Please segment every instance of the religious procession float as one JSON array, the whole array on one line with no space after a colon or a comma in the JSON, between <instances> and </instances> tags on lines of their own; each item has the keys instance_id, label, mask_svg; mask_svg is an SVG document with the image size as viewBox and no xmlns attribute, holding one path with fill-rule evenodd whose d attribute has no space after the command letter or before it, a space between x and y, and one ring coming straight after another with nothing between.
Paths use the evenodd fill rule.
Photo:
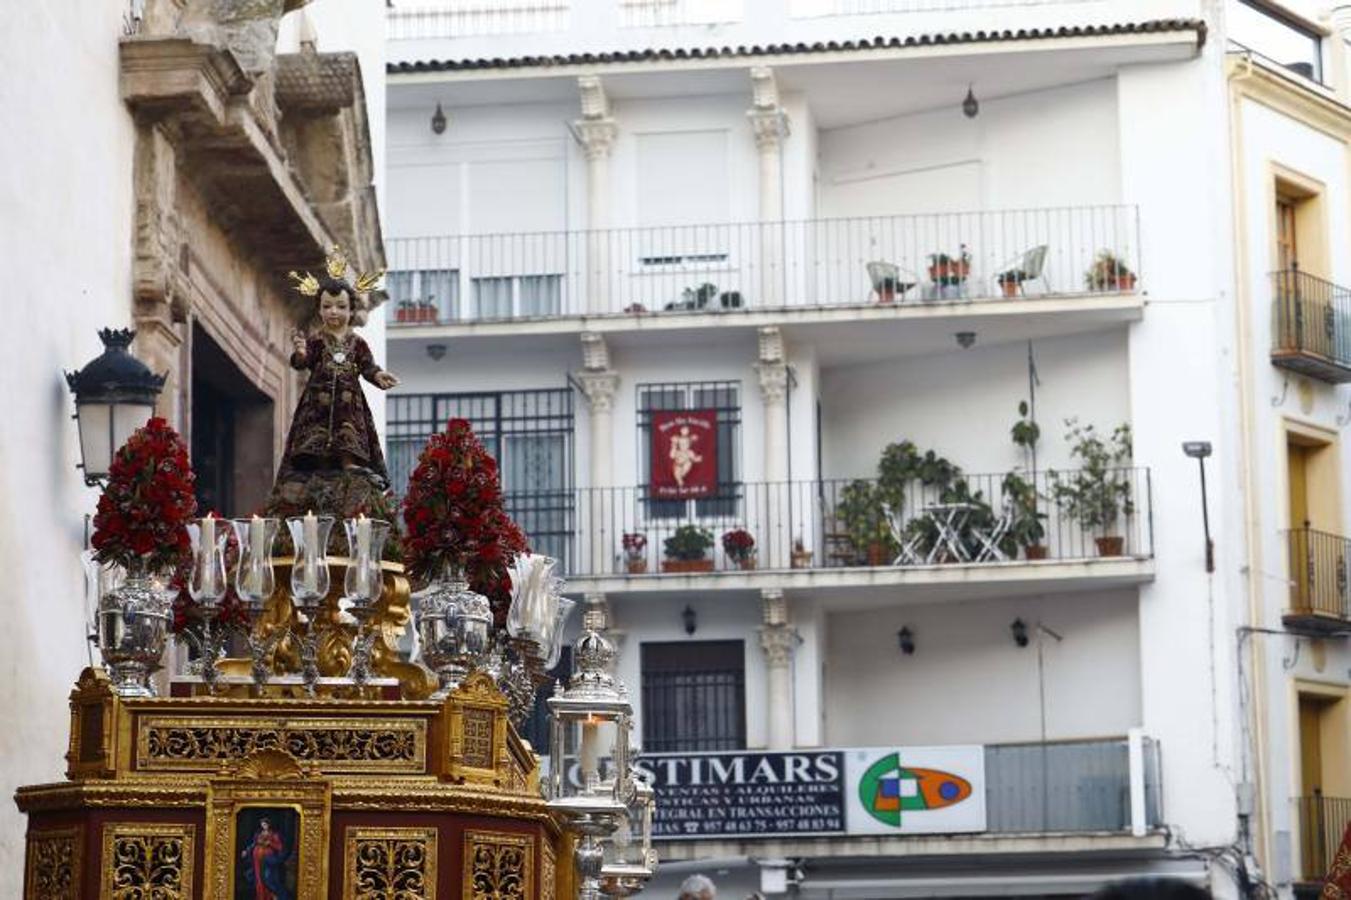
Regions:
<instances>
[{"instance_id":1,"label":"religious procession float","mask_svg":"<svg viewBox=\"0 0 1351 900\"><path fill-rule=\"evenodd\" d=\"M298 290L317 304L318 328L294 337L291 366L308 374L270 497L258 514L232 521L198 509L185 443L162 418L146 419L162 381L127 353L131 332L104 332L105 353L69 379L81 417L119 434L93 522L91 565L97 585L96 642L103 665L80 673L71 696L66 782L23 787L15 799L28 817L25 899L290 900L621 897L640 891L656 867L651 842L653 799L629 759L631 707L611 670L615 655L599 610L588 610L573 648L574 675L549 695L549 768L518 732L559 658L572 601L562 598L553 560L529 553L527 538L504 511L496 464L464 420L453 420L424 450L397 511L361 379L385 390L397 384L350 326L355 302L379 277L353 275L336 247L321 276L293 275ZM121 389L109 397L109 372L120 372Z\"/></svg>"}]
</instances>

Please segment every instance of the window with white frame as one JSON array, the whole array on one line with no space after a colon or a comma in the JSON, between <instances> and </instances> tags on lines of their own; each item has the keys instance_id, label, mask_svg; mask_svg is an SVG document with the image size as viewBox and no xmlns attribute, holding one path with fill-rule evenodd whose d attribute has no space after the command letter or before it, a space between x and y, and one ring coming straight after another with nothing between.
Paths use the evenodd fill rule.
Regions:
<instances>
[{"instance_id":1,"label":"window with white frame","mask_svg":"<svg viewBox=\"0 0 1351 900\"><path fill-rule=\"evenodd\" d=\"M471 279L472 301L472 318L477 319L502 319L540 317L560 314L562 309L562 276L558 274L479 277Z\"/></svg>"},{"instance_id":2,"label":"window with white frame","mask_svg":"<svg viewBox=\"0 0 1351 900\"><path fill-rule=\"evenodd\" d=\"M385 285L396 322L420 321L424 317L441 321L459 319L459 271L452 269L423 269L415 270L392 271L386 274Z\"/></svg>"}]
</instances>

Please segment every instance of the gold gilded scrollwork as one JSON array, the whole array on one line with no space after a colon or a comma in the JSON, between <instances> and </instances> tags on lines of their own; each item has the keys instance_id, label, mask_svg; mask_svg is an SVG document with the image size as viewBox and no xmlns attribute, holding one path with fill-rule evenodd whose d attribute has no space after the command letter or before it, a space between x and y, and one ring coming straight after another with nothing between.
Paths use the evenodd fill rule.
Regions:
<instances>
[{"instance_id":1,"label":"gold gilded scrollwork","mask_svg":"<svg viewBox=\"0 0 1351 900\"><path fill-rule=\"evenodd\" d=\"M491 709L471 708L464 709L463 718L463 740L462 760L465 766L487 769L493 767L493 738L494 714Z\"/></svg>"},{"instance_id":2,"label":"gold gilded scrollwork","mask_svg":"<svg viewBox=\"0 0 1351 900\"><path fill-rule=\"evenodd\" d=\"M345 842L346 873L343 900L428 900L437 896L437 828L383 828L352 826L347 828Z\"/></svg>"},{"instance_id":3,"label":"gold gilded scrollwork","mask_svg":"<svg viewBox=\"0 0 1351 900\"><path fill-rule=\"evenodd\" d=\"M109 823L104 825L100 900L142 900L147 897L159 900L185 900L193 895L193 857L196 828L190 824Z\"/></svg>"},{"instance_id":4,"label":"gold gilded scrollwork","mask_svg":"<svg viewBox=\"0 0 1351 900\"><path fill-rule=\"evenodd\" d=\"M556 862L555 853L552 846L548 840L542 840L542 860L541 873L542 883L540 893L540 900L556 900Z\"/></svg>"},{"instance_id":5,"label":"gold gilded scrollwork","mask_svg":"<svg viewBox=\"0 0 1351 900\"><path fill-rule=\"evenodd\" d=\"M25 900L76 900L80 897L81 861L81 834L78 828L61 829L29 832L27 847Z\"/></svg>"},{"instance_id":6,"label":"gold gilded scrollwork","mask_svg":"<svg viewBox=\"0 0 1351 900\"><path fill-rule=\"evenodd\" d=\"M465 844L463 882L463 900L523 900L532 896L531 883L533 868L533 838L527 835L505 832L471 831L465 832Z\"/></svg>"},{"instance_id":7,"label":"gold gilded scrollwork","mask_svg":"<svg viewBox=\"0 0 1351 900\"><path fill-rule=\"evenodd\" d=\"M424 720L392 721L388 719L311 719L283 722L256 717L224 717L217 719L154 715L142 717L138 730L138 766L144 770L209 771L230 760L236 760L264 750L281 750L302 762L313 762L326 771L364 771L421 773L425 770L427 727Z\"/></svg>"}]
</instances>

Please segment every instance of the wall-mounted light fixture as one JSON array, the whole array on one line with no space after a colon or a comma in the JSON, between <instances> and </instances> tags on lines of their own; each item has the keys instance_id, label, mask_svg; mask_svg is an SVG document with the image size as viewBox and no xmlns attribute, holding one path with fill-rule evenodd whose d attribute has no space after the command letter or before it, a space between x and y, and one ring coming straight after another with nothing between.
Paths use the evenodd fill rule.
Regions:
<instances>
[{"instance_id":1,"label":"wall-mounted light fixture","mask_svg":"<svg viewBox=\"0 0 1351 900\"><path fill-rule=\"evenodd\" d=\"M968 349L975 345L977 334L973 331L961 331L954 334L958 346L963 349Z\"/></svg>"},{"instance_id":2,"label":"wall-mounted light fixture","mask_svg":"<svg viewBox=\"0 0 1351 900\"><path fill-rule=\"evenodd\" d=\"M905 655L912 655L915 651L914 634L908 626L903 626L897 633L898 645L901 652Z\"/></svg>"},{"instance_id":3,"label":"wall-mounted light fixture","mask_svg":"<svg viewBox=\"0 0 1351 900\"><path fill-rule=\"evenodd\" d=\"M75 399L76 418L85 484L90 487L102 484L107 477L113 459L118 450L153 414L156 401L168 375L157 375L128 351L135 334L133 329L105 329L98 331L105 350L77 372L69 372L64 376Z\"/></svg>"},{"instance_id":4,"label":"wall-mounted light fixture","mask_svg":"<svg viewBox=\"0 0 1351 900\"><path fill-rule=\"evenodd\" d=\"M426 345L426 352L430 359L434 361L439 361L445 357L447 350L446 344L436 343Z\"/></svg>"},{"instance_id":5,"label":"wall-mounted light fixture","mask_svg":"<svg viewBox=\"0 0 1351 900\"><path fill-rule=\"evenodd\" d=\"M1017 618L1010 624L1010 629L1013 639L1018 647L1023 648L1028 646L1029 642L1029 638L1027 625L1021 618Z\"/></svg>"},{"instance_id":6,"label":"wall-mounted light fixture","mask_svg":"<svg viewBox=\"0 0 1351 900\"><path fill-rule=\"evenodd\" d=\"M443 110L442 105L438 102L435 110L431 119L431 128L434 134L440 135L444 133L446 129L448 120Z\"/></svg>"},{"instance_id":7,"label":"wall-mounted light fixture","mask_svg":"<svg viewBox=\"0 0 1351 900\"><path fill-rule=\"evenodd\" d=\"M1209 532L1208 507L1205 461L1212 453L1212 447L1210 443L1205 441L1189 441L1183 443L1182 448L1186 456L1197 459L1199 465L1205 546L1206 572L1214 573L1214 544Z\"/></svg>"},{"instance_id":8,"label":"wall-mounted light fixture","mask_svg":"<svg viewBox=\"0 0 1351 900\"><path fill-rule=\"evenodd\" d=\"M686 635L692 636L697 630L697 615L691 606L687 605L683 611L681 617Z\"/></svg>"},{"instance_id":9,"label":"wall-mounted light fixture","mask_svg":"<svg viewBox=\"0 0 1351 900\"><path fill-rule=\"evenodd\" d=\"M969 85L968 92L962 104L962 110L964 115L968 118L974 118L978 115L980 106L978 101L974 94L972 85Z\"/></svg>"}]
</instances>

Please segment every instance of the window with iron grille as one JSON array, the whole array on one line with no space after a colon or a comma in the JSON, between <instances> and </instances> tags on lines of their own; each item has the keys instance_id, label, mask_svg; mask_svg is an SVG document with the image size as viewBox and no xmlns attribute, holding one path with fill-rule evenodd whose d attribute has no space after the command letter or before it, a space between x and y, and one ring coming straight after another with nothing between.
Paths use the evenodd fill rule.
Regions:
<instances>
[{"instance_id":1,"label":"window with iron grille","mask_svg":"<svg viewBox=\"0 0 1351 900\"><path fill-rule=\"evenodd\" d=\"M692 500L644 500L648 517L677 519L695 517L705 518L728 517L736 515L741 492L739 463L741 412L739 401L741 384L737 381L708 381L701 382L642 384L637 386L638 468L644 488L651 483L651 424L653 412L673 410L711 410L716 412L717 432L717 487L713 495Z\"/></svg>"},{"instance_id":2,"label":"window with iron grille","mask_svg":"<svg viewBox=\"0 0 1351 900\"><path fill-rule=\"evenodd\" d=\"M483 445L498 460L506 509L525 532L533 551L555 557L565 568L569 555L575 523L573 480L573 404L571 388L483 393L426 394L398 394L387 397L387 461L392 484L397 492L402 492L430 435L443 430L449 418L467 418Z\"/></svg>"},{"instance_id":3,"label":"window with iron grille","mask_svg":"<svg viewBox=\"0 0 1351 900\"><path fill-rule=\"evenodd\" d=\"M739 640L690 642L642 643L641 648L643 751L650 752L723 751L745 749L744 642Z\"/></svg>"}]
</instances>

